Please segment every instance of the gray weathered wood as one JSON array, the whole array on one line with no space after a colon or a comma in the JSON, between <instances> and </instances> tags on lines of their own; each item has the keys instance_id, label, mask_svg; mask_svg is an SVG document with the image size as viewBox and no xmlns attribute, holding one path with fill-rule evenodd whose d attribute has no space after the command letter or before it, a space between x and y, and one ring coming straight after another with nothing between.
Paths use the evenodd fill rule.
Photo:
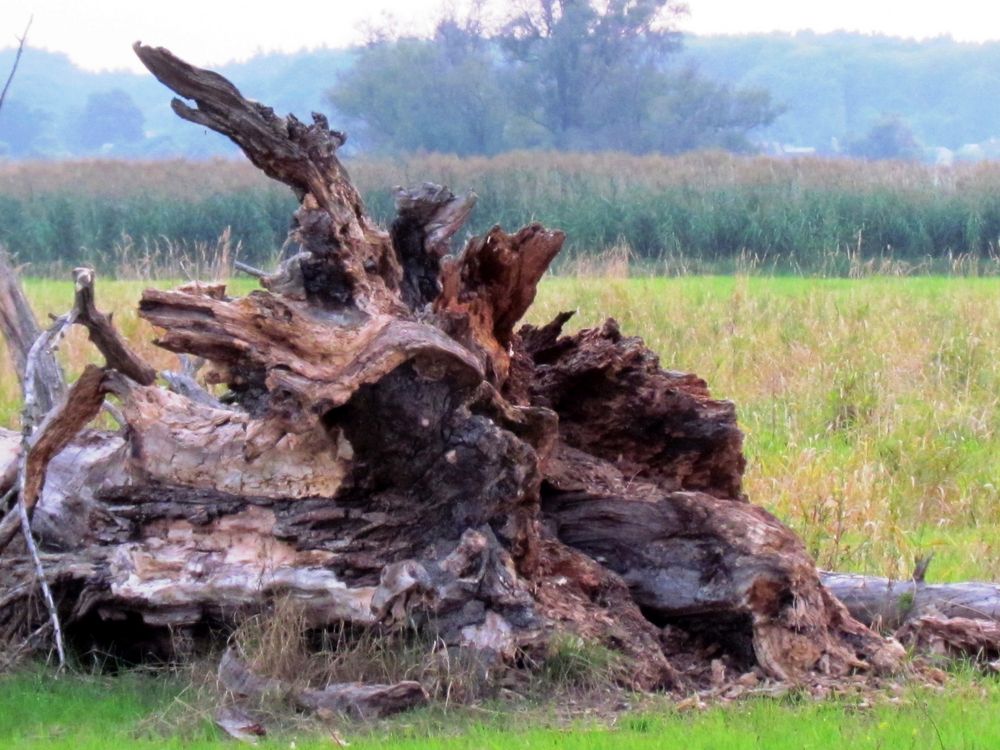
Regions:
<instances>
[{"instance_id":1,"label":"gray weathered wood","mask_svg":"<svg viewBox=\"0 0 1000 750\"><path fill-rule=\"evenodd\" d=\"M895 631L908 621L930 615L952 618L965 618L1000 621L1000 584L977 582L930 584L907 580L899 581L877 576L823 572L821 578L823 583L848 609L857 620L880 630Z\"/></svg>"}]
</instances>

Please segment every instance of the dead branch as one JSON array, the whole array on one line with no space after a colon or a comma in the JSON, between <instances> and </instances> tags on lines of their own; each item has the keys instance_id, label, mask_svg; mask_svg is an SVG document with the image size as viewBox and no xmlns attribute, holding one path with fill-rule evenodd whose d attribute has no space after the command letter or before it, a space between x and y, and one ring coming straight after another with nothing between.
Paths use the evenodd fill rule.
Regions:
<instances>
[{"instance_id":1,"label":"dead branch","mask_svg":"<svg viewBox=\"0 0 1000 750\"><path fill-rule=\"evenodd\" d=\"M39 350L29 374L28 361L33 344L40 339L42 333L21 286L18 274L5 250L0 247L0 332L4 336L14 369L24 392L29 389L28 378L32 380L30 387L34 397L34 413L31 418L36 421L58 403L65 392L64 376L51 350L45 347Z\"/></svg>"},{"instance_id":2,"label":"dead branch","mask_svg":"<svg viewBox=\"0 0 1000 750\"><path fill-rule=\"evenodd\" d=\"M108 367L116 370L143 385L152 385L156 379L156 371L136 355L113 327L110 316L105 315L97 310L94 297L95 271L89 268L76 268L73 272L75 286L74 321L88 329L90 339L104 356Z\"/></svg>"},{"instance_id":3,"label":"dead branch","mask_svg":"<svg viewBox=\"0 0 1000 750\"><path fill-rule=\"evenodd\" d=\"M15 58L10 72L2 90L0 90L0 111L1 111L11 84L14 79L33 20L33 16L30 16L23 33L18 39L18 46L15 54Z\"/></svg>"},{"instance_id":4,"label":"dead branch","mask_svg":"<svg viewBox=\"0 0 1000 750\"><path fill-rule=\"evenodd\" d=\"M266 696L283 698L303 709L314 711L326 711L365 719L380 717L426 704L429 696L418 682L406 681L390 685L347 683L330 684L321 689L297 689L280 680L257 675L242 661L233 649L229 648L223 653L218 670L219 683L231 694L238 699L260 702Z\"/></svg>"}]
</instances>

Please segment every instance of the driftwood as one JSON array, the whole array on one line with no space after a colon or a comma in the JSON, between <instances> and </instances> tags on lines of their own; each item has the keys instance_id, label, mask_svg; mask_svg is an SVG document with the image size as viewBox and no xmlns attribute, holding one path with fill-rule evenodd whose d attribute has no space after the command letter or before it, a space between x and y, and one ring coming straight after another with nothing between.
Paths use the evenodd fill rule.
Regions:
<instances>
[{"instance_id":1,"label":"driftwood","mask_svg":"<svg viewBox=\"0 0 1000 750\"><path fill-rule=\"evenodd\" d=\"M178 640L218 637L247 614L265 611L277 597L294 597L312 629L341 625L418 628L452 649L473 649L487 662L517 670L545 659L553 639L566 633L603 644L624 656L624 679L637 688L684 688L713 677L710 652L739 672L753 668L782 681L891 671L899 666L903 648L860 623L828 592L798 538L774 517L749 503L742 490L742 438L733 404L712 399L704 381L665 369L639 339L623 335L615 322L563 336L569 313L542 327L518 326L564 236L535 224L510 234L497 227L453 253L451 245L475 201L432 185L398 192L398 217L388 233L371 221L335 152L345 139L316 114L308 125L246 99L222 76L192 67L163 49L136 45L136 53L156 77L188 101L172 102L179 116L229 135L266 174L289 185L300 201L290 239L301 250L272 273L258 272L263 290L232 298L222 284L189 284L173 291L144 291L138 312L158 329L159 346L206 362L199 375L219 399L186 372L165 389L93 308L92 275L78 273L77 314L108 361L83 404L91 415L98 394L116 397L124 430L113 433L81 428L31 474L37 500L31 522L71 643L130 659L173 658ZM31 562L12 546L0 558L0 638L25 638L42 624L29 595ZM325 695L341 711L367 696L364 712L405 708L423 692L410 686ZM16 461L16 451L0 438L0 455Z\"/></svg>"}]
</instances>

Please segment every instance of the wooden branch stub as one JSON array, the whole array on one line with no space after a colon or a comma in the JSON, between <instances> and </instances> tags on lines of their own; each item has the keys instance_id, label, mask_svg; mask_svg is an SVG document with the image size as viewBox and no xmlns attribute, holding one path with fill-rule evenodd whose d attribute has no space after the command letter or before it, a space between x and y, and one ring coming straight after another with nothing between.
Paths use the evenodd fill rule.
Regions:
<instances>
[{"instance_id":1,"label":"wooden branch stub","mask_svg":"<svg viewBox=\"0 0 1000 750\"><path fill-rule=\"evenodd\" d=\"M431 183L424 183L421 187L411 189L395 188L395 197L397 216L391 227L392 242L403 269L401 292L404 301L410 309L417 310L434 301L442 290L439 280L441 259L450 252L450 242L464 224L476 204L477 197L473 192L457 198L448 188Z\"/></svg>"},{"instance_id":2,"label":"wooden branch stub","mask_svg":"<svg viewBox=\"0 0 1000 750\"><path fill-rule=\"evenodd\" d=\"M24 483L20 501L30 513L33 509L44 485L46 470L51 459L70 443L86 425L98 415L106 393L105 384L106 370L89 364L78 379L71 387L62 403L49 413L31 437L28 452L25 458Z\"/></svg>"},{"instance_id":3,"label":"wooden branch stub","mask_svg":"<svg viewBox=\"0 0 1000 750\"><path fill-rule=\"evenodd\" d=\"M75 321L88 329L90 339L104 356L108 367L115 369L143 385L152 385L156 379L156 370L140 359L123 340L112 324L110 316L104 314L97 310L94 296L95 272L90 268L76 268L73 272L75 288L75 299L74 306L76 313Z\"/></svg>"},{"instance_id":4,"label":"wooden branch stub","mask_svg":"<svg viewBox=\"0 0 1000 750\"><path fill-rule=\"evenodd\" d=\"M445 257L441 264L441 292L433 304L438 326L479 356L490 382L500 389L510 372L510 350L515 326L534 300L538 283L562 246L565 236L562 232L547 230L539 224L533 224L512 235L495 226L485 236L473 238L458 258Z\"/></svg>"}]
</instances>

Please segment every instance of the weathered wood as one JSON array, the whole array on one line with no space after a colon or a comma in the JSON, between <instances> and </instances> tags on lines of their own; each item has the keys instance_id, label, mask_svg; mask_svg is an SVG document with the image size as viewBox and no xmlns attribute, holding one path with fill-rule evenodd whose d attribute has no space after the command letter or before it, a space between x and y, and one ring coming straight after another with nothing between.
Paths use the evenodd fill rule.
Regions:
<instances>
[{"instance_id":1,"label":"weathered wood","mask_svg":"<svg viewBox=\"0 0 1000 750\"><path fill-rule=\"evenodd\" d=\"M20 501L30 513L33 509L44 485L46 471L51 460L69 444L87 424L97 416L106 393L105 379L106 370L89 364L71 387L61 404L50 412L29 439L24 472L24 482L20 492Z\"/></svg>"},{"instance_id":2,"label":"weathered wood","mask_svg":"<svg viewBox=\"0 0 1000 750\"><path fill-rule=\"evenodd\" d=\"M197 107L174 100L179 115L227 134L267 173L291 186L300 200L291 237L303 251L260 279L265 289L231 298L222 284L190 284L173 291L147 290L139 314L159 330L157 344L177 354L205 359L205 382L229 389L218 401L198 387L160 388L118 339L97 336L110 366L99 387L116 395L125 429L112 435L85 428L49 462L32 524L74 642L139 659L169 656L176 635L221 634L247 612L265 612L276 597L294 596L307 626L416 627L453 649L472 649L496 668L540 663L554 637L567 633L604 644L624 655L619 680L641 689L685 689L718 679L704 653L781 679L802 680L897 668L901 649L859 623L821 586L814 565L792 532L742 494L742 437L732 403L715 400L696 376L664 370L639 339L623 336L614 323L562 337L566 313L545 327L515 329L564 237L535 224L510 234L496 227L452 256L449 245L474 203L435 186L399 192L399 216L390 235L371 222L335 153L344 138L317 115L310 127L247 100L225 78L190 66L163 50L137 45L136 52L157 77ZM0 633L30 634L42 616L27 605L28 562L13 549L0 559ZM341 688L302 701L344 709L364 700L367 712L416 700L419 689ZM75 315L94 322L93 305L77 304Z\"/></svg>"},{"instance_id":3,"label":"weathered wood","mask_svg":"<svg viewBox=\"0 0 1000 750\"><path fill-rule=\"evenodd\" d=\"M328 307L354 307L369 313L398 311L401 305L397 294L402 272L388 235L366 216L361 199L336 156L336 150L346 141L343 132L331 131L324 116L314 113L312 125L306 125L291 115L281 118L269 107L245 99L231 83L216 73L193 67L164 49L135 44L134 48L141 61L161 82L197 106L193 108L176 98L171 107L181 117L224 134L234 141L254 164L270 176L290 186L301 202L293 235L303 251L287 261L275 276L265 280L265 287Z\"/></svg>"},{"instance_id":4,"label":"weathered wood","mask_svg":"<svg viewBox=\"0 0 1000 750\"><path fill-rule=\"evenodd\" d=\"M1000 585L986 582L971 582L940 584L929 584L912 580L897 581L876 576L823 572L820 579L830 592L848 608L854 618L875 629L890 632L897 630L907 622L929 616L1000 621Z\"/></svg>"},{"instance_id":5,"label":"weathered wood","mask_svg":"<svg viewBox=\"0 0 1000 750\"><path fill-rule=\"evenodd\" d=\"M11 361L23 391L29 386L25 381L29 352L42 333L21 286L18 275L6 251L0 248L0 330L5 340ZM34 381L32 385L40 415L47 413L60 399L65 392L65 381L61 370L51 351L44 351L39 355L32 374Z\"/></svg>"},{"instance_id":6,"label":"weathered wood","mask_svg":"<svg viewBox=\"0 0 1000 750\"><path fill-rule=\"evenodd\" d=\"M420 309L437 299L441 290L439 278L442 258L450 253L450 242L464 224L475 205L477 198L473 192L460 198L444 187L429 182L417 189L409 190L396 188L396 204L397 216L392 225L391 236L394 248L400 259L403 270L401 297L412 310Z\"/></svg>"},{"instance_id":7,"label":"weathered wood","mask_svg":"<svg viewBox=\"0 0 1000 750\"><path fill-rule=\"evenodd\" d=\"M946 617L922 616L907 621L896 633L901 642L917 651L948 658L970 658L981 663L996 662L1000 656L1000 623L994 620L974 619L963 617Z\"/></svg>"},{"instance_id":8,"label":"weathered wood","mask_svg":"<svg viewBox=\"0 0 1000 750\"><path fill-rule=\"evenodd\" d=\"M660 369L658 357L646 347L640 338L623 336L616 321L609 319L601 327L583 330L571 336L558 337L565 313L543 329L521 328L520 337L530 348L530 397L533 404L550 408L558 414L560 438L568 445L609 461L625 476L650 481L667 491L690 490L736 500L743 500L742 479L745 461L742 451L742 433L737 424L734 403L712 399L705 381L693 375Z\"/></svg>"},{"instance_id":9,"label":"weathered wood","mask_svg":"<svg viewBox=\"0 0 1000 750\"><path fill-rule=\"evenodd\" d=\"M538 283L561 248L565 238L563 232L547 230L539 224L533 224L510 236L496 225L483 237L472 238L458 258L445 258L440 271L441 292L433 304L437 325L478 357L489 382L500 388L506 383L510 367L510 352L515 326L534 300Z\"/></svg>"},{"instance_id":10,"label":"weathered wood","mask_svg":"<svg viewBox=\"0 0 1000 750\"><path fill-rule=\"evenodd\" d=\"M219 682L228 692L239 699L259 702L267 698L283 698L304 709L315 711L326 710L334 713L362 718L377 718L426 704L429 697L421 685L414 681L405 681L389 685L352 683L341 683L329 684L322 688L296 688L280 680L255 674L231 648L225 651L220 661L218 672Z\"/></svg>"},{"instance_id":11,"label":"weathered wood","mask_svg":"<svg viewBox=\"0 0 1000 750\"><path fill-rule=\"evenodd\" d=\"M94 287L96 275L91 268L78 268L73 271L75 290L74 310L76 311L75 322L87 328L90 339L105 358L108 367L116 370L143 385L152 385L156 379L156 371L135 354L112 325L111 317L102 313L96 308Z\"/></svg>"},{"instance_id":12,"label":"weathered wood","mask_svg":"<svg viewBox=\"0 0 1000 750\"><path fill-rule=\"evenodd\" d=\"M620 574L643 612L656 623L678 627L717 640L742 661L745 668L756 662L771 678L799 680L812 671L842 676L858 669L893 670L903 655L898 646L875 635L853 620L844 608L822 588L813 564L799 539L767 511L740 500L723 499L699 492L665 492L653 483L624 477L615 467L576 449L561 446L547 467L542 509L560 539Z\"/></svg>"}]
</instances>

